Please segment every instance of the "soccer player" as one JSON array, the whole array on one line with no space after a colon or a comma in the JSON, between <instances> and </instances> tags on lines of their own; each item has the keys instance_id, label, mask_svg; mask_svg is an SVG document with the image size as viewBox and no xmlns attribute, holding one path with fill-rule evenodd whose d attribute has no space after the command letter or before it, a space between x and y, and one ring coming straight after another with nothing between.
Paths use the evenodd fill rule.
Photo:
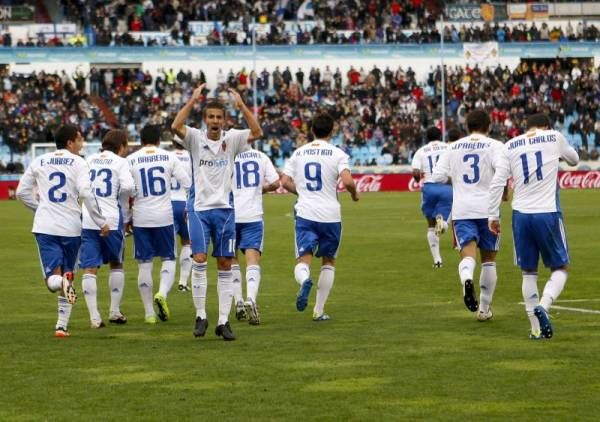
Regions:
<instances>
[{"instance_id":1,"label":"soccer player","mask_svg":"<svg viewBox=\"0 0 600 422\"><path fill-rule=\"evenodd\" d=\"M447 221L449 217L452 205L452 188L450 184L444 183L432 183L431 178L435 165L442 154L446 152L448 145L440 141L442 134L440 130L436 127L431 127L426 131L426 135L428 143L417 150L413 157L412 164L414 180L418 182L423 179L422 196L422 211L428 224L427 237L428 242L433 259L433 267L438 268L442 267L442 259L440 254L439 241L439 236L447 230L448 226Z\"/></svg>"},{"instance_id":2,"label":"soccer player","mask_svg":"<svg viewBox=\"0 0 600 422\"><path fill-rule=\"evenodd\" d=\"M171 184L171 202L173 210L174 224L175 233L180 237L181 248L179 257L180 265L180 274L178 288L179 292L185 292L189 291L187 282L192 270L191 243L187 223L187 212L186 210L187 192L176 179L172 179ZM173 140L174 154L176 158L180 161L191 179L192 175L190 155L179 142Z\"/></svg>"},{"instance_id":3,"label":"soccer player","mask_svg":"<svg viewBox=\"0 0 600 422\"><path fill-rule=\"evenodd\" d=\"M236 256L232 264L233 282L233 294L236 305L236 316L238 320L248 319L251 325L260 325L260 319L256 302L261 278L260 258L262 253L264 231L262 194L276 190L279 186L279 176L269 157L260 151L250 150L237 155L235 160L234 202L236 230ZM237 253L238 248L246 257L246 283L247 299L244 303L242 289L242 278Z\"/></svg>"},{"instance_id":4,"label":"soccer player","mask_svg":"<svg viewBox=\"0 0 600 422\"><path fill-rule=\"evenodd\" d=\"M231 329L228 319L232 303L232 274L231 267L235 249L235 220L232 199L232 183L235 157L250 148L249 143L261 137L263 133L258 122L236 91L229 89L232 104L241 112L250 129L241 130L235 129L223 130L226 122L226 113L224 104L217 100L209 100L203 110L203 121L206 128L198 129L185 125L185 121L194 107L203 97L204 84L195 89L190 99L177 115L171 127L175 134L182 140L182 144L191 154L193 165L193 185L190 191L188 202L188 222L192 244L192 295L196 310L196 316L193 334L197 337L205 336L208 324L206 313L207 267L207 254L211 239L213 244L213 255L217 260L218 278L219 316L215 334L227 341L235 340L235 336Z\"/></svg>"},{"instance_id":5,"label":"soccer player","mask_svg":"<svg viewBox=\"0 0 600 422\"><path fill-rule=\"evenodd\" d=\"M184 189L189 189L191 182L189 175L178 159L170 152L159 147L161 134L161 128L156 125L146 125L140 133L142 148L127 157L132 175L136 184L136 194L134 198L132 221L133 222L134 254L139 266L138 285L145 311L145 322L151 324L157 323L157 317L164 322L171 316L166 299L174 282L176 266L175 257L175 237L170 189L172 177L176 178ZM157 307L157 314L155 314L153 306L153 293L152 262L154 257L160 257L162 261L159 290L154 297L154 302Z\"/></svg>"},{"instance_id":6,"label":"soccer player","mask_svg":"<svg viewBox=\"0 0 600 422\"><path fill-rule=\"evenodd\" d=\"M110 229L95 200L89 177L89 168L85 160L78 155L83 146L83 138L77 127L66 125L59 128L55 135L56 151L37 157L29 166L20 181L17 191L17 197L24 202L26 206L35 212L32 231L37 243L44 278L48 289L52 292L58 292L58 318L55 328L55 337L69 337L68 324L72 307L78 297L73 286L73 274L81 241L81 207L78 200L82 198L93 220L100 229L101 236L108 236Z\"/></svg>"},{"instance_id":7,"label":"soccer player","mask_svg":"<svg viewBox=\"0 0 600 422\"><path fill-rule=\"evenodd\" d=\"M350 171L348 155L328 142L334 131L334 121L331 116L325 113L318 113L313 117L311 128L315 140L297 149L286 163L281 180L282 186L290 192L299 195L295 208L295 236L297 265L294 270L295 278L300 287L296 300L296 307L299 312L306 308L313 283L310 274L310 264L314 255L323 259L317 288L316 301L313 311L313 321L326 321L331 317L323 310L334 283L335 269L335 262L341 239L341 210L337 195L338 177L355 202L360 199Z\"/></svg>"},{"instance_id":8,"label":"soccer player","mask_svg":"<svg viewBox=\"0 0 600 422\"><path fill-rule=\"evenodd\" d=\"M477 312L477 320L484 321L491 319L493 315L491 305L497 279L495 259L499 244L499 237L489 231L487 222L489 199L489 190L498 158L503 147L502 143L487 136L490 125L490 117L485 111L477 109L470 112L465 120L469 135L453 143L440 158L434 170L431 180L435 183L444 183L451 179L453 191L452 216L455 235L462 259L459 264L459 275L463 290L464 303L471 312ZM473 281L478 247L480 251L482 267L479 280L480 288L480 304L476 299Z\"/></svg>"},{"instance_id":9,"label":"soccer player","mask_svg":"<svg viewBox=\"0 0 600 422\"><path fill-rule=\"evenodd\" d=\"M121 203L128 205L128 200L135 190L134 181L129 170L128 162L124 157L127 152L128 139L127 132L123 130L111 129L104 135L102 142L102 151L89 157L87 161L90 168L90 174L93 190L102 213L106 219L110 229L108 236L102 237L98 226L91 217L87 205L83 205L82 236L79 267L84 269L82 284L83 293L88 308L92 328L105 327L97 305L97 271L100 266L109 262L110 267L109 284L111 300L109 322L117 324L124 324L128 321L121 312L120 307L124 286L123 260L124 246L124 218Z\"/></svg>"},{"instance_id":10,"label":"soccer player","mask_svg":"<svg viewBox=\"0 0 600 422\"><path fill-rule=\"evenodd\" d=\"M513 180L512 223L516 262L523 272L522 292L525 303L525 308L531 324L530 339L551 338L554 332L548 316L548 312L553 302L558 298L566 283L569 258L566 235L560 206L557 180L560 159L564 159L569 165L576 165L579 160L578 154L566 141L562 134L551 129L551 122L547 115L541 113L530 116L527 120L527 132L510 140L502 149L497 169L490 188L489 221L490 230L496 234L500 233L500 222L499 213L501 190L510 176ZM538 262L540 253L545 266L551 268L551 275L545 286L540 300L537 286L538 272Z\"/></svg>"}]
</instances>

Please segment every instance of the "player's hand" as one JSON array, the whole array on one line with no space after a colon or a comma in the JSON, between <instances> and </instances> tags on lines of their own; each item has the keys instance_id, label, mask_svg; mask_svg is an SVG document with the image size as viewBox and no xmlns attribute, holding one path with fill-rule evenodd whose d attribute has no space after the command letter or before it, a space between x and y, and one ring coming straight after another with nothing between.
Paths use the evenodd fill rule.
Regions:
<instances>
[{"instance_id":1,"label":"player's hand","mask_svg":"<svg viewBox=\"0 0 600 422\"><path fill-rule=\"evenodd\" d=\"M106 224L101 228L100 232L100 236L102 237L106 237L108 236L110 232L110 228L109 228L108 224Z\"/></svg>"},{"instance_id":2,"label":"player's hand","mask_svg":"<svg viewBox=\"0 0 600 422\"><path fill-rule=\"evenodd\" d=\"M228 91L230 96L233 97L233 100L235 107L239 109L240 108L244 105L244 103L240 94L235 90L231 88L229 88Z\"/></svg>"},{"instance_id":3,"label":"player's hand","mask_svg":"<svg viewBox=\"0 0 600 422\"><path fill-rule=\"evenodd\" d=\"M200 86L194 89L191 99L196 102L200 101L203 95L203 91L205 87L206 84L201 84Z\"/></svg>"},{"instance_id":4,"label":"player's hand","mask_svg":"<svg viewBox=\"0 0 600 422\"><path fill-rule=\"evenodd\" d=\"M359 195L358 191L351 193L351 197L354 202L358 202L360 198L359 199Z\"/></svg>"},{"instance_id":5,"label":"player's hand","mask_svg":"<svg viewBox=\"0 0 600 422\"><path fill-rule=\"evenodd\" d=\"M488 227L490 231L496 235L499 235L501 231L500 222L499 220L489 220L488 223Z\"/></svg>"},{"instance_id":6,"label":"player's hand","mask_svg":"<svg viewBox=\"0 0 600 422\"><path fill-rule=\"evenodd\" d=\"M125 224L124 229L125 235L129 235L133 234L133 227L131 222Z\"/></svg>"}]
</instances>

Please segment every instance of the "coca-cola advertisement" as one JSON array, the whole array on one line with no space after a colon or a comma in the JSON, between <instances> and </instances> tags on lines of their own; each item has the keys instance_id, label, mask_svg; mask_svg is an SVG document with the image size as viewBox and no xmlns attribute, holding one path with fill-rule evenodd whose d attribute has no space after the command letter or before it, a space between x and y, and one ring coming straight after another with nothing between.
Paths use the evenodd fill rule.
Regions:
<instances>
[{"instance_id":1,"label":"coca-cola advertisement","mask_svg":"<svg viewBox=\"0 0 600 422\"><path fill-rule=\"evenodd\" d=\"M561 189L600 189L600 171L566 171L559 173L559 185Z\"/></svg>"}]
</instances>

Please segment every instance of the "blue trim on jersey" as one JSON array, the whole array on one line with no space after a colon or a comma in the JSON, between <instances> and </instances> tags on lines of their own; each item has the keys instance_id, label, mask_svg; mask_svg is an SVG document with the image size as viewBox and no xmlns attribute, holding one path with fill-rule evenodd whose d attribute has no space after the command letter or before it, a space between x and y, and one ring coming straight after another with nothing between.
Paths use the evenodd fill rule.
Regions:
<instances>
[{"instance_id":1,"label":"blue trim on jersey","mask_svg":"<svg viewBox=\"0 0 600 422\"><path fill-rule=\"evenodd\" d=\"M462 250L466 244L473 240L477 243L477 247L482 250L489 251L499 251L499 245L500 237L491 232L488 227L488 219L483 219L472 219L454 220L453 223L456 242Z\"/></svg>"},{"instance_id":2,"label":"blue trim on jersey","mask_svg":"<svg viewBox=\"0 0 600 422\"><path fill-rule=\"evenodd\" d=\"M559 212L527 214L513 210L512 222L516 264L523 270L537 270L540 254L544 264L547 268L555 269L569 264L568 244L561 213Z\"/></svg>"},{"instance_id":3,"label":"blue trim on jersey","mask_svg":"<svg viewBox=\"0 0 600 422\"><path fill-rule=\"evenodd\" d=\"M558 181L557 179L555 193L555 198L556 210L557 212L561 212L560 197L560 186Z\"/></svg>"},{"instance_id":4,"label":"blue trim on jersey","mask_svg":"<svg viewBox=\"0 0 600 422\"><path fill-rule=\"evenodd\" d=\"M448 184L436 183L424 183L422 190L422 204L421 209L424 216L429 219L435 219L438 214L441 214L446 221L449 218L452 206L453 195L452 186Z\"/></svg>"},{"instance_id":5,"label":"blue trim on jersey","mask_svg":"<svg viewBox=\"0 0 600 422\"><path fill-rule=\"evenodd\" d=\"M210 210L189 212L188 217L189 230L190 234L193 254L200 253L207 254L211 240L213 244L213 257L233 257L235 249L235 225L234 210L230 208L219 208Z\"/></svg>"},{"instance_id":6,"label":"blue trim on jersey","mask_svg":"<svg viewBox=\"0 0 600 422\"><path fill-rule=\"evenodd\" d=\"M80 252L79 267L84 269L91 268L97 268L104 264L111 263L123 263L124 259L124 236L121 230L112 230L107 237L100 236L100 230L82 229L82 240Z\"/></svg>"},{"instance_id":7,"label":"blue trim on jersey","mask_svg":"<svg viewBox=\"0 0 600 422\"><path fill-rule=\"evenodd\" d=\"M323 257L336 258L341 241L341 235L342 227L341 222L329 223L316 222L296 216L295 221L295 232L296 258L309 254L313 254L317 257Z\"/></svg>"},{"instance_id":8,"label":"blue trim on jersey","mask_svg":"<svg viewBox=\"0 0 600 422\"><path fill-rule=\"evenodd\" d=\"M75 271L81 242L81 237L76 237L58 236L38 233L34 233L38 249L42 272L45 280L52 274L56 268L61 267L62 273Z\"/></svg>"},{"instance_id":9,"label":"blue trim on jersey","mask_svg":"<svg viewBox=\"0 0 600 422\"><path fill-rule=\"evenodd\" d=\"M179 235L182 240L189 240L190 238L187 222L186 214L187 212L186 210L187 206L186 201L171 201L173 210L174 226L175 234Z\"/></svg>"},{"instance_id":10,"label":"blue trim on jersey","mask_svg":"<svg viewBox=\"0 0 600 422\"><path fill-rule=\"evenodd\" d=\"M134 247L134 256L137 261L150 261L155 257L160 257L167 260L174 260L176 255L175 248L175 234L173 225L158 227L133 227Z\"/></svg>"},{"instance_id":11,"label":"blue trim on jersey","mask_svg":"<svg viewBox=\"0 0 600 422\"><path fill-rule=\"evenodd\" d=\"M245 253L246 249L254 249L262 253L264 237L264 226L263 221L255 221L257 222L241 223L236 223L236 247Z\"/></svg>"}]
</instances>

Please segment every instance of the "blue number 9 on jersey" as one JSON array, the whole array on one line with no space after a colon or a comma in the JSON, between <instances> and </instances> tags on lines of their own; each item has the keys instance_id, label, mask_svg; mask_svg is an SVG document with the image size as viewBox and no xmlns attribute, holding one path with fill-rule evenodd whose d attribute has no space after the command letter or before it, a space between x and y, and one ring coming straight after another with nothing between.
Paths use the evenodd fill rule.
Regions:
<instances>
[{"instance_id":1,"label":"blue number 9 on jersey","mask_svg":"<svg viewBox=\"0 0 600 422\"><path fill-rule=\"evenodd\" d=\"M308 181L306 185L307 189L312 192L320 191L322 188L321 164L316 162L310 162L305 165L304 171L305 175L305 179Z\"/></svg>"}]
</instances>

